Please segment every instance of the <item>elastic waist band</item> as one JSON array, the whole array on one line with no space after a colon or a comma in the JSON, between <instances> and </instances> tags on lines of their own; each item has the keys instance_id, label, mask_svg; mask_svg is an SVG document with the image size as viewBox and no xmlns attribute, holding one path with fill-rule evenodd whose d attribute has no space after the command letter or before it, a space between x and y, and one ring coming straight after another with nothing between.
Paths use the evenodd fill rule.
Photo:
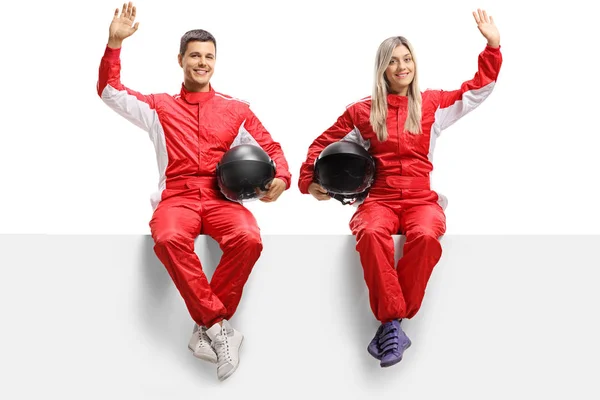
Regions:
<instances>
[{"instance_id":1,"label":"elastic waist band","mask_svg":"<svg viewBox=\"0 0 600 400\"><path fill-rule=\"evenodd\" d=\"M404 189L430 190L430 181L429 177L396 176L392 176L382 177L375 179L374 186L386 186L391 188Z\"/></svg>"},{"instance_id":2,"label":"elastic waist band","mask_svg":"<svg viewBox=\"0 0 600 400\"><path fill-rule=\"evenodd\" d=\"M180 177L167 180L166 185L167 189L189 189L210 188L218 190L218 185L216 177L206 176L188 176L186 177Z\"/></svg>"}]
</instances>

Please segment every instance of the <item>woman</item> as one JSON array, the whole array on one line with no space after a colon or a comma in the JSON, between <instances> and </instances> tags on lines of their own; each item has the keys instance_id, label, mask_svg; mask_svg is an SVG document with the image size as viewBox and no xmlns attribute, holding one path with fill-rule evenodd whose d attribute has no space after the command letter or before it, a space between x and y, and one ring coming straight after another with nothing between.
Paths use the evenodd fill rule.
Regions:
<instances>
[{"instance_id":1,"label":"woman","mask_svg":"<svg viewBox=\"0 0 600 400\"><path fill-rule=\"evenodd\" d=\"M336 123L316 139L311 145L300 172L299 187L302 193L309 193L319 200L330 199L325 189L313 181L314 162L324 148L331 143L341 140L355 141L367 148L376 161L376 177L367 197L359 206L350 223L351 231L355 236L373 313L381 324L368 348L369 353L380 361L382 367L392 366L400 361L405 350L412 344L399 324L403 318L412 318L419 310L431 272L441 257L442 250L439 239L446 231L445 214L446 199L430 189L429 179L433 166L431 161L436 139L442 131L482 103L492 93L502 62L499 33L492 18L479 8L473 15L480 31L488 42L478 61L478 71L473 78L454 91L430 90L420 93L415 53L410 43L404 37L391 37L382 42L377 52L375 79L372 95L350 105ZM406 238L402 257L394 270L394 245L392 234L402 233Z\"/></svg>"}]
</instances>

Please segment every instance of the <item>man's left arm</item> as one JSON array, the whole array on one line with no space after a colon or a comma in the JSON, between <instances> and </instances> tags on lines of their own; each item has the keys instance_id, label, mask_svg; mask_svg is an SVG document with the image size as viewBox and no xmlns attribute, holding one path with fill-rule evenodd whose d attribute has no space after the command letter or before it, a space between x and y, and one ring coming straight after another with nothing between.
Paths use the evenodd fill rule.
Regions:
<instances>
[{"instance_id":1,"label":"man's left arm","mask_svg":"<svg viewBox=\"0 0 600 400\"><path fill-rule=\"evenodd\" d=\"M288 164L283 151L279 142L273 140L271 135L252 111L248 108L248 113L243 126L275 163L276 169L275 179L280 179L285 185L279 190L270 190L266 197L266 201L272 200L273 201L285 190L289 189L291 184L291 175Z\"/></svg>"}]
</instances>

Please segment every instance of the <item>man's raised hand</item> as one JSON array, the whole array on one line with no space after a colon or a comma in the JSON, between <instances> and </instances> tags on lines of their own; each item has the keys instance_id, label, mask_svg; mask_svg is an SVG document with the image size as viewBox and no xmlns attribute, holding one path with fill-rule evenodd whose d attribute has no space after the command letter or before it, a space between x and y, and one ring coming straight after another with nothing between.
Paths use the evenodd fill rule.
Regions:
<instances>
[{"instance_id":1,"label":"man's raised hand","mask_svg":"<svg viewBox=\"0 0 600 400\"><path fill-rule=\"evenodd\" d=\"M123 40L130 36L137 31L140 22L134 22L136 15L136 7L130 2L128 3L124 3L120 15L118 7L115 11L113 19L109 28L109 41L108 46L112 48L120 48Z\"/></svg>"}]
</instances>

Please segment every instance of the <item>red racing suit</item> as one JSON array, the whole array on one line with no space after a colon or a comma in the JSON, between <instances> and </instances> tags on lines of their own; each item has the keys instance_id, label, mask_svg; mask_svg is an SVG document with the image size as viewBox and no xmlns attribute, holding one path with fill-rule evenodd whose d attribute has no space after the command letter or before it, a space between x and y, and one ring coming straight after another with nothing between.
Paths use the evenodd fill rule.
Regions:
<instances>
[{"instance_id":1,"label":"red racing suit","mask_svg":"<svg viewBox=\"0 0 600 400\"><path fill-rule=\"evenodd\" d=\"M398 95L387 95L388 111L387 119L388 139L380 143L370 123L371 99L367 97L348 106L336 123L315 139L309 148L307 157L300 170L299 188L302 193L308 193L308 187L313 182L314 164L321 151L331 143L342 140L350 140L361 144L370 151L376 162L376 177L367 197L358 207L350 222L350 228L357 241L356 247L364 270L364 277L369 291L370 305L375 316L381 323L400 318L411 318L418 312L425 293L425 289L433 269L441 257L442 250L439 240L446 230L444 209L447 203L445 197L430 189L429 178L433 169L432 158L436 140L442 131L481 104L492 92L502 64L501 49L487 46L478 59L478 71L473 78L454 91L428 90L422 93L422 134L415 135L404 131L408 108L408 97ZM394 270L394 246L392 234L405 234L406 240L403 249L403 255Z\"/></svg>"},{"instance_id":2,"label":"red racing suit","mask_svg":"<svg viewBox=\"0 0 600 400\"><path fill-rule=\"evenodd\" d=\"M276 177L286 182L286 190L290 188L291 177L286 159L279 143L274 140L245 102L217 92L211 86L209 92L188 92L183 85L178 95L160 94L145 95L125 87L120 80L120 49L113 49L107 46L99 67L98 94L109 107L149 134L155 148L160 177L158 191L153 194L151 201L154 212L150 224L152 236L155 242L154 251L167 270L184 300L192 318L201 326L209 326L223 318L228 319L233 315L240 301L244 285L262 250L260 231L253 214L241 204L226 199L217 187L216 166L226 151L236 144L249 143L261 146L273 160L276 167ZM223 254L210 283L203 272L200 261L194 251L195 238L200 234L208 234L220 244Z\"/></svg>"}]
</instances>

